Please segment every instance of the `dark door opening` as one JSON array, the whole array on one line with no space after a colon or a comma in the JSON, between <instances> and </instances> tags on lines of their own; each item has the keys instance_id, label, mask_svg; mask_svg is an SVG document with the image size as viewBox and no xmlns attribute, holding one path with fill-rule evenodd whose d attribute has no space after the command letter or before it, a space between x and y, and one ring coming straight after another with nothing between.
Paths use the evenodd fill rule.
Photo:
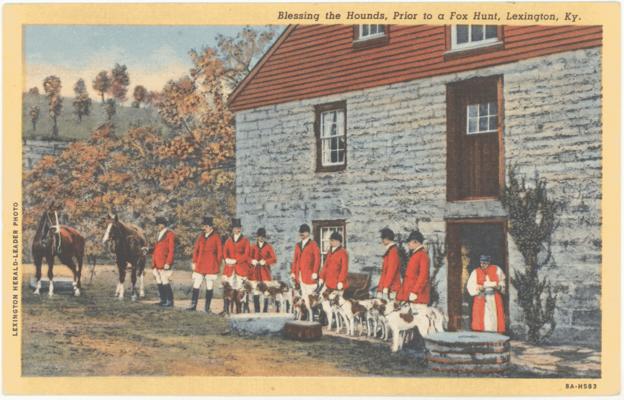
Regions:
<instances>
[{"instance_id":1,"label":"dark door opening","mask_svg":"<svg viewBox=\"0 0 624 400\"><path fill-rule=\"evenodd\" d=\"M449 330L453 331L462 330L470 330L471 323L472 299L467 293L466 286L469 275L479 264L479 258L482 253L492 256L492 263L501 267L506 276L506 288L509 280L508 273L506 227L506 221L502 220L493 221L481 220L464 220L462 221L447 221L448 265L448 304ZM508 321L508 289L504 295L505 311L506 317Z\"/></svg>"}]
</instances>

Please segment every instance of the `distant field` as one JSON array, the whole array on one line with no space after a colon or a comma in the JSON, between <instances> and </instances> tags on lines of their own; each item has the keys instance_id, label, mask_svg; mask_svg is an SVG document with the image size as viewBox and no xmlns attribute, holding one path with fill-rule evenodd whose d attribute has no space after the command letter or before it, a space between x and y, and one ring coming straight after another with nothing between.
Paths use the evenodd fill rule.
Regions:
<instances>
[{"instance_id":1,"label":"distant field","mask_svg":"<svg viewBox=\"0 0 624 400\"><path fill-rule=\"evenodd\" d=\"M92 108L89 116L84 116L80 124L72 106L73 98L65 97L63 101L63 108L61 114L57 120L59 131L59 139L85 139L99 126L107 121L107 116L99 98L93 98ZM49 137L52 133L52 119L48 117L48 105L47 98L42 95L25 95L23 97L23 121L22 134L24 138ZM167 127L163 125L156 110L152 108L136 108L117 105L116 113L112 119L118 133L125 133L131 125L151 125L163 128L163 132L167 132ZM40 116L34 132L29 114L30 106L38 105L40 109Z\"/></svg>"}]
</instances>

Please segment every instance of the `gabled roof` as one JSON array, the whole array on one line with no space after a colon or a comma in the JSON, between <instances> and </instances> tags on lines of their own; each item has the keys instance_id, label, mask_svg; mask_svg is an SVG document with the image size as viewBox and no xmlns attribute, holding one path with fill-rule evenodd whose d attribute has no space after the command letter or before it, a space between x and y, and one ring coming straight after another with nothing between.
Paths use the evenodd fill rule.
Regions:
<instances>
[{"instance_id":1,"label":"gabled roof","mask_svg":"<svg viewBox=\"0 0 624 400\"><path fill-rule=\"evenodd\" d=\"M255 65L252 69L250 73L240 82L230 95L227 102L229 107L235 100L238 95L244 90L247 85L254 77L262 67L264 64L279 47L286 39L294 29L295 29L296 25L289 25L281 34L277 39L267 51Z\"/></svg>"},{"instance_id":2,"label":"gabled roof","mask_svg":"<svg viewBox=\"0 0 624 400\"><path fill-rule=\"evenodd\" d=\"M387 25L385 40L373 44L356 38L357 25L290 25L277 40L230 96L228 104L232 111L239 111L300 100L317 98L419 79L478 69L546 55L602 45L602 26L567 25L561 26L501 26L500 33L502 40L486 47L462 51L450 49L450 26L436 25Z\"/></svg>"}]
</instances>

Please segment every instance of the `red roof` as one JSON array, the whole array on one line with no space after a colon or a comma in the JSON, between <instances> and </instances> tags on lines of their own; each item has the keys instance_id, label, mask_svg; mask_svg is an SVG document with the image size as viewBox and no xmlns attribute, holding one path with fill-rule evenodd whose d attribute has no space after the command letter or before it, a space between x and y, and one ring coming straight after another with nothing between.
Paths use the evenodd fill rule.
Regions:
<instances>
[{"instance_id":1,"label":"red roof","mask_svg":"<svg viewBox=\"0 0 624 400\"><path fill-rule=\"evenodd\" d=\"M373 47L357 48L354 44L354 30L352 25L290 25L230 96L229 103L231 110L236 111L357 90L433 76L463 71L511 62L565 51L602 46L602 26L501 26L503 43L476 53L449 53L450 27L435 25L388 25L388 41Z\"/></svg>"}]
</instances>

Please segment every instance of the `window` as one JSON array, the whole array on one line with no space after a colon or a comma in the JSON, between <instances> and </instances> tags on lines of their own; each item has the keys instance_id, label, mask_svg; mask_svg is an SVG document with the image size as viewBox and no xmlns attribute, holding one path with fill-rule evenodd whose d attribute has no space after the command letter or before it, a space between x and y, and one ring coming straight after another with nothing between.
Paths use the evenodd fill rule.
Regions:
<instances>
[{"instance_id":1,"label":"window","mask_svg":"<svg viewBox=\"0 0 624 400\"><path fill-rule=\"evenodd\" d=\"M479 134L493 132L497 131L497 106L496 102L486 102L488 103L472 104L467 105L467 121L466 134L470 135L475 134Z\"/></svg>"},{"instance_id":2,"label":"window","mask_svg":"<svg viewBox=\"0 0 624 400\"><path fill-rule=\"evenodd\" d=\"M319 246L321 255L321 268L324 263L327 254L330 250L330 244L329 240L330 236L333 232L337 232L341 234L343 238L343 245L346 249L346 227L345 220L324 220L320 221L313 221L313 226L314 238L317 242Z\"/></svg>"},{"instance_id":3,"label":"window","mask_svg":"<svg viewBox=\"0 0 624 400\"><path fill-rule=\"evenodd\" d=\"M451 35L452 39L451 44L451 49L461 49L485 46L496 43L500 41L498 26L494 25L452 25Z\"/></svg>"},{"instance_id":4,"label":"window","mask_svg":"<svg viewBox=\"0 0 624 400\"><path fill-rule=\"evenodd\" d=\"M502 126L503 118L502 77L477 78L449 84L447 88L447 198L450 201L498 197L504 184Z\"/></svg>"},{"instance_id":5,"label":"window","mask_svg":"<svg viewBox=\"0 0 624 400\"><path fill-rule=\"evenodd\" d=\"M372 48L373 47L382 46L388 43L389 37L390 25L382 25L369 24L365 25L353 25L353 47L355 50Z\"/></svg>"},{"instance_id":6,"label":"window","mask_svg":"<svg viewBox=\"0 0 624 400\"><path fill-rule=\"evenodd\" d=\"M367 40L385 35L385 25L364 24L366 25L359 25L359 33L358 40Z\"/></svg>"},{"instance_id":7,"label":"window","mask_svg":"<svg viewBox=\"0 0 624 400\"><path fill-rule=\"evenodd\" d=\"M327 172L341 170L346 167L346 102L337 102L324 105L316 106L315 128L317 141L317 172Z\"/></svg>"}]
</instances>

